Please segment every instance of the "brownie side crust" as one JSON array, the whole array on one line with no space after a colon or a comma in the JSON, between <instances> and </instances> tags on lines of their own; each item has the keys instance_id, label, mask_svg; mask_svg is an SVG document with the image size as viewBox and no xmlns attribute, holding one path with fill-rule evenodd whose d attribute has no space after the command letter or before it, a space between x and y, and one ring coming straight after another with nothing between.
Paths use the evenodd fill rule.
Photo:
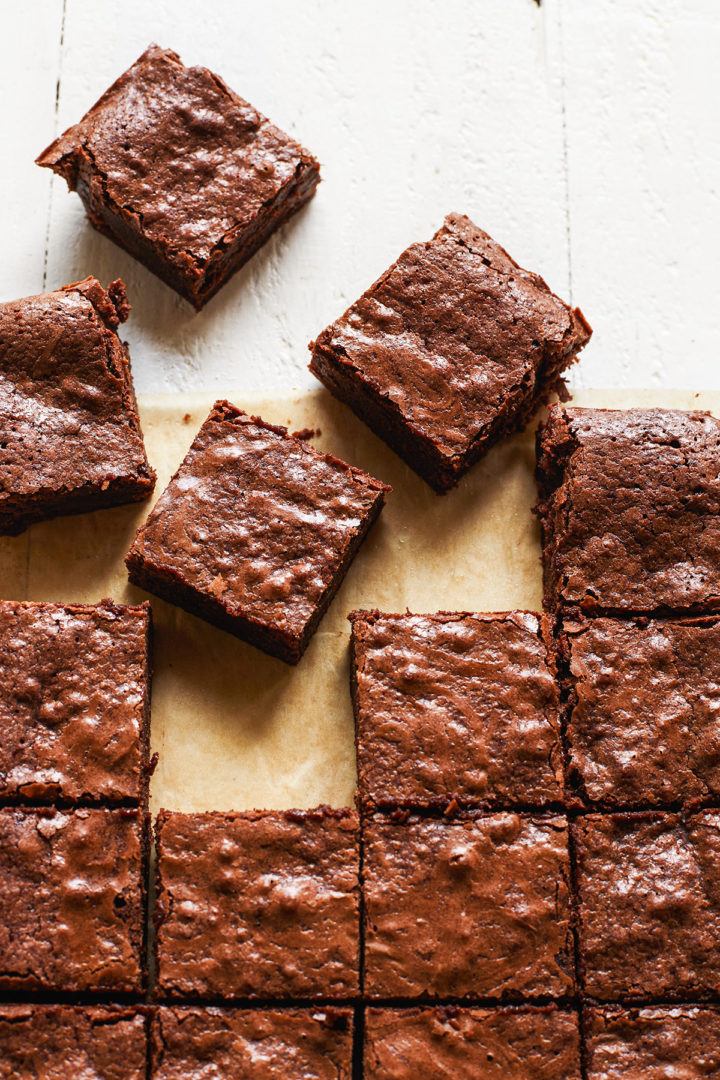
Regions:
<instances>
[{"instance_id":1,"label":"brownie side crust","mask_svg":"<svg viewBox=\"0 0 720 1080\"><path fill-rule=\"evenodd\" d=\"M51 810L0 809L0 991L139 994L144 988L145 908L145 876L147 864L147 835L145 814L125 809L80 809L67 814Z\"/></svg>"},{"instance_id":2,"label":"brownie side crust","mask_svg":"<svg viewBox=\"0 0 720 1080\"><path fill-rule=\"evenodd\" d=\"M589 339L591 330L581 313L559 300L540 277L520 268L499 245L464 216L451 213L431 241L412 245L341 318L323 331L311 345L311 371L440 494L455 486L464 472L502 438L521 429L538 407L556 393L563 393L562 373Z\"/></svg>"},{"instance_id":3,"label":"brownie side crust","mask_svg":"<svg viewBox=\"0 0 720 1080\"><path fill-rule=\"evenodd\" d=\"M158 991L167 998L232 999L345 999L358 994L359 906L359 857L358 820L354 812L321 808L314 811L182 814L161 811L157 824L158 864L157 937Z\"/></svg>"},{"instance_id":4,"label":"brownie side crust","mask_svg":"<svg viewBox=\"0 0 720 1080\"><path fill-rule=\"evenodd\" d=\"M435 1008L395 1009L368 1008L365 1016L364 1073L366 1080L414 1080L419 1077L435 1080L531 1080L580 1080L580 1042L577 1013L550 1008L489 1009L440 1006Z\"/></svg>"},{"instance_id":5,"label":"brownie side crust","mask_svg":"<svg viewBox=\"0 0 720 1080\"><path fill-rule=\"evenodd\" d=\"M155 1012L152 1025L152 1080L186 1080L190 1077L211 1076L258 1080L350 1080L352 1073L352 1049L353 1015L349 1009L314 1009L259 1010L179 1007L160 1007Z\"/></svg>"},{"instance_id":6,"label":"brownie side crust","mask_svg":"<svg viewBox=\"0 0 720 1080\"><path fill-rule=\"evenodd\" d=\"M711 612L720 608L720 473L717 464L720 447L720 422L707 413L657 409L608 410L553 407L537 438L538 513L542 527L545 603L548 610L579 609L595 614Z\"/></svg>"},{"instance_id":7,"label":"brownie side crust","mask_svg":"<svg viewBox=\"0 0 720 1080\"><path fill-rule=\"evenodd\" d=\"M559 697L551 665L549 631L533 613L513 612L494 615L463 613L420 615L359 611L351 613L351 679L356 728L359 794L365 808L424 807L500 805L538 805L563 801Z\"/></svg>"},{"instance_id":8,"label":"brownie side crust","mask_svg":"<svg viewBox=\"0 0 720 1080\"><path fill-rule=\"evenodd\" d=\"M567 671L571 710L566 728L573 784L589 804L617 809L686 804L718 799L720 795L720 689L716 675L720 661L720 622L717 617L637 620L604 619L566 620L559 640Z\"/></svg>"},{"instance_id":9,"label":"brownie side crust","mask_svg":"<svg viewBox=\"0 0 720 1080\"><path fill-rule=\"evenodd\" d=\"M320 453L278 427L249 416L226 402L217 402L183 462L138 534L126 559L130 581L289 663L297 663L340 585L354 555L383 506L387 486L335 458Z\"/></svg>"},{"instance_id":10,"label":"brownie side crust","mask_svg":"<svg viewBox=\"0 0 720 1080\"><path fill-rule=\"evenodd\" d=\"M579 899L579 953L585 993L598 1001L699 1000L720 993L720 814L707 811L685 817L678 814L636 814L590 815L573 823Z\"/></svg>"},{"instance_id":11,"label":"brownie side crust","mask_svg":"<svg viewBox=\"0 0 720 1080\"><path fill-rule=\"evenodd\" d=\"M0 304L0 534L17 535L35 521L67 514L74 514L144 499L152 492L156 478L145 453L127 350L115 332L130 311L122 281L113 282L106 290L91 277L56 291Z\"/></svg>"},{"instance_id":12,"label":"brownie side crust","mask_svg":"<svg viewBox=\"0 0 720 1080\"><path fill-rule=\"evenodd\" d=\"M82 199L91 225L127 250L199 310L272 234L313 196L319 180L319 164L312 155L226 86L219 77L204 67L185 67L175 53L152 44L77 123L51 144L37 159L37 164L53 169Z\"/></svg>"},{"instance_id":13,"label":"brownie side crust","mask_svg":"<svg viewBox=\"0 0 720 1080\"><path fill-rule=\"evenodd\" d=\"M585 1033L588 1080L626 1080L637 1077L643 1080L668 1080L676 1077L683 1080L713 1080L720 1076L720 1008L709 1007L656 1007L637 1009L608 1008L587 1010Z\"/></svg>"},{"instance_id":14,"label":"brownie side crust","mask_svg":"<svg viewBox=\"0 0 720 1080\"><path fill-rule=\"evenodd\" d=\"M149 605L121 606L106 600L97 606L5 601L0 602L0 797L8 802L121 803L144 806L147 800L149 775L151 661L150 656L151 614Z\"/></svg>"},{"instance_id":15,"label":"brownie side crust","mask_svg":"<svg viewBox=\"0 0 720 1080\"><path fill-rule=\"evenodd\" d=\"M364 821L364 993L369 999L426 998L501 1000L565 996L574 992L567 821L560 817L534 818L507 812L454 821L417 818L402 820L375 818Z\"/></svg>"},{"instance_id":16,"label":"brownie side crust","mask_svg":"<svg viewBox=\"0 0 720 1080\"><path fill-rule=\"evenodd\" d=\"M146 1080L147 1037L145 1017L137 1009L122 1007L78 1007L50 1005L0 1003L0 1080L106 1080Z\"/></svg>"}]
</instances>

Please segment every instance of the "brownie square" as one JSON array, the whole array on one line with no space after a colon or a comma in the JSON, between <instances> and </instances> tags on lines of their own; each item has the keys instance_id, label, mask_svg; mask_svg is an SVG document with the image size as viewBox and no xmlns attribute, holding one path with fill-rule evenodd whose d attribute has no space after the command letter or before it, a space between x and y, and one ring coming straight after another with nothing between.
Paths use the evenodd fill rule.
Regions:
<instances>
[{"instance_id":1,"label":"brownie square","mask_svg":"<svg viewBox=\"0 0 720 1080\"><path fill-rule=\"evenodd\" d=\"M198 309L261 247L274 231L311 198L319 181L319 165L312 155L231 90L217 75L203 67L185 67L175 53L153 45L110 87L82 119L53 142L37 159L37 164L53 169L82 199L91 225L132 254Z\"/></svg>"},{"instance_id":2,"label":"brownie square","mask_svg":"<svg viewBox=\"0 0 720 1080\"><path fill-rule=\"evenodd\" d=\"M678 999L698 998L720 991L720 813L704 812L686 818L676 814L642 814L590 815L572 825L576 851L579 904L579 951L586 993L601 1001L657 998Z\"/></svg>"},{"instance_id":3,"label":"brownie square","mask_svg":"<svg viewBox=\"0 0 720 1080\"><path fill-rule=\"evenodd\" d=\"M77 803L83 801L145 805L148 791L150 719L149 709L151 612L148 603L135 607L115 605L107 600L98 605L67 605L47 603L0 601L0 798L9 801Z\"/></svg>"},{"instance_id":4,"label":"brownie square","mask_svg":"<svg viewBox=\"0 0 720 1080\"><path fill-rule=\"evenodd\" d=\"M467 1008L441 1006L433 1008L395 1009L368 1009L365 1017L364 1072L365 1080L415 1080L419 1078L450 1078L463 1080L581 1080L578 1014L551 1008Z\"/></svg>"},{"instance_id":5,"label":"brownie square","mask_svg":"<svg viewBox=\"0 0 720 1080\"><path fill-rule=\"evenodd\" d=\"M351 1080L353 1016L350 1009L315 1009L259 1010L210 1008L160 1007L153 1018L151 1080L187 1080L192 1077L242 1078L246 1080L306 1080Z\"/></svg>"},{"instance_id":6,"label":"brownie square","mask_svg":"<svg viewBox=\"0 0 720 1080\"><path fill-rule=\"evenodd\" d=\"M127 348L115 333L130 311L122 281L115 281L105 290L95 278L90 277L56 291L0 304L0 534L16 535L36 521L145 499L154 489L155 474L148 464L137 409Z\"/></svg>"},{"instance_id":7,"label":"brownie square","mask_svg":"<svg viewBox=\"0 0 720 1080\"><path fill-rule=\"evenodd\" d=\"M574 990L569 884L568 825L562 817L534 818L506 812L455 821L412 818L408 820L372 819L364 824L364 986L368 998L445 998L516 999L543 996L562 997Z\"/></svg>"},{"instance_id":8,"label":"brownie square","mask_svg":"<svg viewBox=\"0 0 720 1080\"><path fill-rule=\"evenodd\" d=\"M499 440L521 429L536 409L554 393L564 393L562 373L589 339L591 330L580 311L569 307L549 290L542 278L519 267L499 245L464 216L452 213L430 241L411 245L344 315L311 342L311 371L438 493L454 487L462 475Z\"/></svg>"},{"instance_id":9,"label":"brownie square","mask_svg":"<svg viewBox=\"0 0 720 1080\"><path fill-rule=\"evenodd\" d=\"M359 795L365 807L441 807L453 801L469 807L485 804L536 805L563 800L562 757L558 693L549 657L550 631L537 616L524 611L496 614L445 613L421 615L357 611L351 614L351 676L356 729Z\"/></svg>"},{"instance_id":10,"label":"brownie square","mask_svg":"<svg viewBox=\"0 0 720 1080\"><path fill-rule=\"evenodd\" d=\"M313 811L269 811L187 814L162 811L157 822L158 868L157 938L158 988L163 995L174 998L226 999L251 998L339 999L351 997L358 992L359 910L359 850L357 817L353 811L321 808Z\"/></svg>"},{"instance_id":11,"label":"brownie square","mask_svg":"<svg viewBox=\"0 0 720 1080\"><path fill-rule=\"evenodd\" d=\"M709 1007L653 1007L637 1009L606 1008L588 1010L585 1026L587 1080L627 1080L631 1078L646 1080L696 1080L720 1077L720 1009Z\"/></svg>"},{"instance_id":12,"label":"brownie square","mask_svg":"<svg viewBox=\"0 0 720 1080\"><path fill-rule=\"evenodd\" d=\"M383 505L387 486L337 459L317 452L302 440L246 414L226 402L217 402L181 465L135 539L126 559L130 581L289 663L297 663L341 583L356 552Z\"/></svg>"},{"instance_id":13,"label":"brownie square","mask_svg":"<svg viewBox=\"0 0 720 1080\"><path fill-rule=\"evenodd\" d=\"M144 986L145 880L147 841L144 813L125 809L79 809L67 814L56 810L0 809L0 992L23 990L31 991L140 993Z\"/></svg>"},{"instance_id":14,"label":"brownie square","mask_svg":"<svg viewBox=\"0 0 720 1080\"><path fill-rule=\"evenodd\" d=\"M62 1005L0 1004L0 1080L125 1080L146 1080L147 1039L145 1017L136 1009L119 1007L74 1007Z\"/></svg>"},{"instance_id":15,"label":"brownie square","mask_svg":"<svg viewBox=\"0 0 720 1080\"><path fill-rule=\"evenodd\" d=\"M547 609L572 608L607 614L635 612L713 610L720 608L720 422L707 413L657 409L600 410L552 407L547 424L539 429L537 443L538 512L542 528L545 598Z\"/></svg>"},{"instance_id":16,"label":"brownie square","mask_svg":"<svg viewBox=\"0 0 720 1080\"><path fill-rule=\"evenodd\" d=\"M720 687L716 673L720 665L720 619L712 617L695 619L623 620L600 618L566 623L560 640L568 670L571 710L566 730L573 781L586 801L616 809L692 802L720 796Z\"/></svg>"}]
</instances>

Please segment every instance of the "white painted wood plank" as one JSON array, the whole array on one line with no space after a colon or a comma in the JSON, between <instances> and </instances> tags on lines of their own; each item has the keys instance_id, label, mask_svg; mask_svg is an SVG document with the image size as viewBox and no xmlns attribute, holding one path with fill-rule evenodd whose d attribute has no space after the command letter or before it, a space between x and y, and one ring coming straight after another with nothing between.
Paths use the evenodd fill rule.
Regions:
<instances>
[{"instance_id":1,"label":"white painted wood plank","mask_svg":"<svg viewBox=\"0 0 720 1080\"><path fill-rule=\"evenodd\" d=\"M50 237L49 278L54 285L92 271L104 281L119 275L127 282L134 313L126 329L139 390L205 389L219 393L309 385L307 342L365 288L410 241L430 236L450 210L464 211L497 237L520 260L544 273L558 292L567 291L567 237L559 71L545 50L546 15L530 0L456 0L451 11L439 0L366 0L361 8L328 0L299 5L293 0L266 0L261 4L206 2L199 19L197 5L177 0L108 0L96 3L68 0L59 116L62 128L77 120L113 79L133 61L151 39L178 51L186 63L202 63L216 70L235 89L306 144L322 160L324 181L313 203L291 223L198 315L148 272L85 224L79 200L55 186Z\"/></svg>"},{"instance_id":2,"label":"white painted wood plank","mask_svg":"<svg viewBox=\"0 0 720 1080\"><path fill-rule=\"evenodd\" d=\"M51 178L48 173L34 165L34 158L54 136L57 82L59 77L63 0L44 0L43 5L23 4L6 5L3 11L3 28L0 34L0 86L2 90L0 117L0 220L3 254L0 264L0 300L8 300L42 291Z\"/></svg>"},{"instance_id":3,"label":"white painted wood plank","mask_svg":"<svg viewBox=\"0 0 720 1080\"><path fill-rule=\"evenodd\" d=\"M663 0L550 0L560 18L565 65L573 290L596 330L592 346L574 378L579 386L659 386L720 388L720 306L716 298L720 267L720 10L717 0L690 0L670 5Z\"/></svg>"}]
</instances>

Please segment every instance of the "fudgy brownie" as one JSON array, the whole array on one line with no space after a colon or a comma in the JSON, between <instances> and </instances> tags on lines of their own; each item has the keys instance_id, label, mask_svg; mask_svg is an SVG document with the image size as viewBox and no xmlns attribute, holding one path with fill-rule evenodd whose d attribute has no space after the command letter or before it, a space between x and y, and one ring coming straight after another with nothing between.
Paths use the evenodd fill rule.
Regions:
<instances>
[{"instance_id":1,"label":"fudgy brownie","mask_svg":"<svg viewBox=\"0 0 720 1080\"><path fill-rule=\"evenodd\" d=\"M145 805L149 778L150 609L148 603L137 607L121 606L105 601L98 605L67 605L47 603L0 601L0 800L36 802L123 802Z\"/></svg>"},{"instance_id":2,"label":"fudgy brownie","mask_svg":"<svg viewBox=\"0 0 720 1080\"><path fill-rule=\"evenodd\" d=\"M720 1008L697 1007L653 1007L637 1009L608 1008L587 1010L585 1026L587 1080L706 1080L720 1077Z\"/></svg>"},{"instance_id":3,"label":"fudgy brownie","mask_svg":"<svg viewBox=\"0 0 720 1080\"><path fill-rule=\"evenodd\" d=\"M0 1080L146 1080L147 1042L145 1017L136 1009L119 1007L80 1007L27 1004L0 1004Z\"/></svg>"},{"instance_id":4,"label":"fudgy brownie","mask_svg":"<svg viewBox=\"0 0 720 1080\"><path fill-rule=\"evenodd\" d=\"M217 402L181 465L138 534L126 559L130 581L289 663L297 663L336 592L360 544L382 508L387 487L357 469L317 451L283 429L249 416L226 402Z\"/></svg>"},{"instance_id":5,"label":"fudgy brownie","mask_svg":"<svg viewBox=\"0 0 720 1080\"><path fill-rule=\"evenodd\" d=\"M123 282L115 281L106 290L91 277L56 291L0 304L0 534L18 534L34 521L141 500L152 492L156 478L145 453L127 350L115 332L129 312Z\"/></svg>"},{"instance_id":6,"label":"fudgy brownie","mask_svg":"<svg viewBox=\"0 0 720 1080\"><path fill-rule=\"evenodd\" d=\"M539 429L537 445L538 512L542 529L546 605L549 609L576 608L607 614L632 612L712 610L720 608L720 422L707 413L657 409L606 410L565 408L553 406L547 424Z\"/></svg>"},{"instance_id":7,"label":"fudgy brownie","mask_svg":"<svg viewBox=\"0 0 720 1080\"><path fill-rule=\"evenodd\" d=\"M81 120L53 142L36 161L58 173L81 197L91 224L137 258L198 309L241 267L272 233L313 196L319 178L319 165L312 155L231 90L219 77L204 67L185 67L175 53L153 45L113 84Z\"/></svg>"},{"instance_id":8,"label":"fudgy brownie","mask_svg":"<svg viewBox=\"0 0 720 1080\"><path fill-rule=\"evenodd\" d=\"M602 618L565 622L560 642L568 672L571 711L566 729L572 775L581 795L592 803L617 808L686 803L720 796L720 687L716 673L720 664L720 618L622 620Z\"/></svg>"},{"instance_id":9,"label":"fudgy brownie","mask_svg":"<svg viewBox=\"0 0 720 1080\"><path fill-rule=\"evenodd\" d=\"M501 1008L489 1009L440 1006L435 1008L395 1009L368 1009L365 1017L364 1074L366 1080L526 1080L581 1080L578 1014L549 1008Z\"/></svg>"},{"instance_id":10,"label":"fudgy brownie","mask_svg":"<svg viewBox=\"0 0 720 1080\"><path fill-rule=\"evenodd\" d=\"M628 999L693 999L720 992L720 813L704 812L686 817L674 814L642 814L590 815L572 825L577 859L580 958L585 990L591 996L604 1002Z\"/></svg>"},{"instance_id":11,"label":"fudgy brownie","mask_svg":"<svg viewBox=\"0 0 720 1080\"><path fill-rule=\"evenodd\" d=\"M442 613L430 615L386 614L375 611L352 612L351 673L356 729L359 793L365 807L442 806L455 799L459 805L504 804L542 804L563 798L559 697L549 657L550 632L535 615L524 611L496 614Z\"/></svg>"},{"instance_id":12,"label":"fudgy brownie","mask_svg":"<svg viewBox=\"0 0 720 1080\"><path fill-rule=\"evenodd\" d=\"M190 1077L208 1076L249 1080L350 1080L352 1073L352 1011L345 1009L318 1009L258 1010L209 1008L161 1007L156 1011L152 1026L152 1080L186 1080Z\"/></svg>"},{"instance_id":13,"label":"fudgy brownie","mask_svg":"<svg viewBox=\"0 0 720 1080\"><path fill-rule=\"evenodd\" d=\"M46 810L7 808L0 810L0 991L139 993L144 986L145 881L147 842L144 813L127 809L81 809L68 813Z\"/></svg>"},{"instance_id":14,"label":"fudgy brownie","mask_svg":"<svg viewBox=\"0 0 720 1080\"><path fill-rule=\"evenodd\" d=\"M533 818L504 812L455 821L422 818L405 820L371 819L364 823L365 993L370 998L436 998L517 999L570 994L574 988L569 887L568 825L563 817Z\"/></svg>"},{"instance_id":15,"label":"fudgy brownie","mask_svg":"<svg viewBox=\"0 0 720 1080\"><path fill-rule=\"evenodd\" d=\"M169 997L211 999L249 998L342 999L357 994L359 975L359 854L357 817L353 811L321 808L313 811L281 811L189 814L161 812L157 825L158 862L157 949L159 992Z\"/></svg>"},{"instance_id":16,"label":"fudgy brownie","mask_svg":"<svg viewBox=\"0 0 720 1080\"><path fill-rule=\"evenodd\" d=\"M463 215L451 214L431 241L413 244L338 321L326 328L311 345L311 371L438 492L446 492L494 443L522 428L536 409L554 393L564 392L562 373L589 339L591 330L580 311L569 307L549 290L542 278L519 267L499 245Z\"/></svg>"}]
</instances>

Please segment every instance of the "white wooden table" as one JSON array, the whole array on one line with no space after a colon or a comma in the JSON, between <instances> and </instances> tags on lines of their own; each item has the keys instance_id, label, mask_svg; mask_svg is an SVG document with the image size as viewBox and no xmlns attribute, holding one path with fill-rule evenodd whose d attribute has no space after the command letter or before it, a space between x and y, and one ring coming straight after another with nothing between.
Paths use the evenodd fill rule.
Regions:
<instances>
[{"instance_id":1,"label":"white wooden table","mask_svg":"<svg viewBox=\"0 0 720 1080\"><path fill-rule=\"evenodd\" d=\"M361 5L334 0L203 0L42 0L24 4L4 2L1 43L0 299L15 298L94 273L104 282L120 275L127 283L134 312L126 328L138 391L206 390L217 394L247 391L301 388L310 384L306 344L411 241L429 236L449 210L465 211L528 267L541 271L555 290L582 306L596 333L571 381L576 387L663 386L720 388L720 116L720 3L716 0L542 0L365 0ZM311 206L270 242L200 315L86 223L80 201L32 160L56 134L77 119L152 39L179 52L185 62L205 64L313 151L322 161L324 182Z\"/></svg>"}]
</instances>

